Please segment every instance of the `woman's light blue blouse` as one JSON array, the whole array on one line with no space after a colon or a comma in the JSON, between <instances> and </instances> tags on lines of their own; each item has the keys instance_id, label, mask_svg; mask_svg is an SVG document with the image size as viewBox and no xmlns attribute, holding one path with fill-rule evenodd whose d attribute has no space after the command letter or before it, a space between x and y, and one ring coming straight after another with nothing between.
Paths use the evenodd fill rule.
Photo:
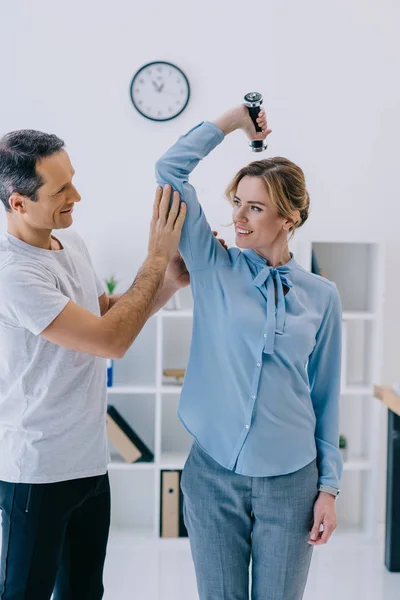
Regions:
<instances>
[{"instance_id":1,"label":"woman's light blue blouse","mask_svg":"<svg viewBox=\"0 0 400 600\"><path fill-rule=\"evenodd\" d=\"M187 215L181 240L180 250L190 273L194 304L193 333L190 354L179 406L179 415L184 425L206 452L224 467L246 476L274 476L294 472L318 458L319 484L338 488L342 470L342 460L338 447L339 405L341 356L341 304L335 284L307 271L297 264L293 256L287 264L272 269L255 251L235 248L225 250L213 235L193 187L188 182L189 174L225 137L215 124L204 122L188 132L156 163L157 180L162 186L169 182L187 204Z\"/></svg>"}]
</instances>

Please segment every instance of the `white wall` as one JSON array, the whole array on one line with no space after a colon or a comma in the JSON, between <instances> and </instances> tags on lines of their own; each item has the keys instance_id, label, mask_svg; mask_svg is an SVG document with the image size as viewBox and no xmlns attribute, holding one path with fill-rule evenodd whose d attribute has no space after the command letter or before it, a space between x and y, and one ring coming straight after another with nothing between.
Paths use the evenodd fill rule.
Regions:
<instances>
[{"instance_id":1,"label":"white wall","mask_svg":"<svg viewBox=\"0 0 400 600\"><path fill-rule=\"evenodd\" d=\"M85 238L101 277L115 272L125 285L129 284L146 252L148 225L154 191L153 166L156 159L178 135L202 119L211 119L249 91L258 90L264 94L271 127L270 154L290 157L305 169L312 200L312 215L302 235L323 240L329 238L386 240L388 249L386 287L384 381L400 380L399 356L400 320L397 297L400 289L399 193L396 172L399 150L400 68L398 30L400 7L396 0L339 0L330 3L313 0L252 3L252 13L243 2L207 0L196 3L180 0L127 1L71 0L67 3L48 0L1 2L0 7L1 97L0 132L27 127L54 132L64 138L77 172L76 183L84 198L75 213L76 226ZM145 62L157 59L175 62L188 74L193 94L186 112L171 123L156 124L142 118L130 104L129 85L133 72ZM193 179L197 185L211 224L221 229L221 224L230 222L229 208L222 199L223 188L236 169L253 158L242 135L236 133L201 166Z\"/></svg>"}]
</instances>

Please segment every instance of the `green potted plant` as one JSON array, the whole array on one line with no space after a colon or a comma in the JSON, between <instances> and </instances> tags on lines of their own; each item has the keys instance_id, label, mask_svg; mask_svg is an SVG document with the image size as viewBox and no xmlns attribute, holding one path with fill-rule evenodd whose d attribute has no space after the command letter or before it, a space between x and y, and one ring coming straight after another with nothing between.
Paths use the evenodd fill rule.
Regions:
<instances>
[{"instance_id":1,"label":"green potted plant","mask_svg":"<svg viewBox=\"0 0 400 600\"><path fill-rule=\"evenodd\" d=\"M118 282L115 276L116 275L112 275L105 280L105 284L107 288L108 295L112 296L118 284ZM112 387L113 383L113 371L114 363L113 359L107 359L107 387Z\"/></svg>"},{"instance_id":2,"label":"green potted plant","mask_svg":"<svg viewBox=\"0 0 400 600\"><path fill-rule=\"evenodd\" d=\"M344 434L340 434L339 439L339 449L342 455L343 461L346 462L347 460L347 440Z\"/></svg>"},{"instance_id":3,"label":"green potted plant","mask_svg":"<svg viewBox=\"0 0 400 600\"><path fill-rule=\"evenodd\" d=\"M111 275L111 276L104 280L107 288L108 294L111 296L116 288L118 284L118 282L114 275Z\"/></svg>"}]
</instances>

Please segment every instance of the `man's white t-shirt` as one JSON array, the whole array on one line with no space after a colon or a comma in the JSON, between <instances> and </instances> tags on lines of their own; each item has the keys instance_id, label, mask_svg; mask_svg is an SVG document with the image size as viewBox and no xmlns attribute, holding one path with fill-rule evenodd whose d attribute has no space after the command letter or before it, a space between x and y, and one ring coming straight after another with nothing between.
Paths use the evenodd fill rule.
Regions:
<instances>
[{"instance_id":1,"label":"man's white t-shirt","mask_svg":"<svg viewBox=\"0 0 400 600\"><path fill-rule=\"evenodd\" d=\"M47 341L39 335L60 313L71 300L99 317L99 298L104 289L93 268L86 246L75 232L58 230L56 236L64 248L57 251L38 248L25 243L10 234L0 235L0 480L18 483L48 483L106 474L109 457L106 430L106 359L67 349Z\"/></svg>"}]
</instances>

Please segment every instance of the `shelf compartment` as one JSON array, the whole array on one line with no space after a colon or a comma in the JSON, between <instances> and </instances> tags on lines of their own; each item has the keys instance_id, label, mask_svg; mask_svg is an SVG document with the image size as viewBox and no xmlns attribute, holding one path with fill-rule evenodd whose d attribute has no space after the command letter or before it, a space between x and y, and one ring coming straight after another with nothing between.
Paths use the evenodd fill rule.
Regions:
<instances>
[{"instance_id":1,"label":"shelf compartment","mask_svg":"<svg viewBox=\"0 0 400 600\"><path fill-rule=\"evenodd\" d=\"M356 319L343 322L342 374L342 386L343 394L347 389L352 394L363 393L364 388L371 395L373 391L373 383L371 380L373 369L372 359L373 355L373 321Z\"/></svg>"},{"instance_id":2,"label":"shelf compartment","mask_svg":"<svg viewBox=\"0 0 400 600\"><path fill-rule=\"evenodd\" d=\"M345 470L340 485L340 493L336 503L338 531L344 531L351 528L360 531L362 524L362 517L363 495L365 483L365 477L371 475L364 470L351 468L351 464L349 461L349 468Z\"/></svg>"},{"instance_id":3,"label":"shelf compartment","mask_svg":"<svg viewBox=\"0 0 400 600\"><path fill-rule=\"evenodd\" d=\"M370 455L371 421L370 416L374 400L372 395L366 396L361 395L355 396L341 396L340 401L340 434L344 435L347 441L347 460L344 465L345 470L356 470L365 471L372 469L372 463Z\"/></svg>"},{"instance_id":4,"label":"shelf compartment","mask_svg":"<svg viewBox=\"0 0 400 600\"><path fill-rule=\"evenodd\" d=\"M142 386L147 387L155 386L156 380L156 367L155 363L156 357L156 320L150 319L146 324L136 339L123 358L114 361L113 381L115 388L138 387Z\"/></svg>"},{"instance_id":5,"label":"shelf compartment","mask_svg":"<svg viewBox=\"0 0 400 600\"><path fill-rule=\"evenodd\" d=\"M374 269L370 267L375 263L378 251L378 244L370 243L317 242L312 244L312 249L316 258L319 268L328 279L336 283L341 299L344 312L352 313L373 313L374 309L373 303L374 295L372 291L375 283L374 278Z\"/></svg>"},{"instance_id":6,"label":"shelf compartment","mask_svg":"<svg viewBox=\"0 0 400 600\"><path fill-rule=\"evenodd\" d=\"M191 289L191 285L186 287L178 290L167 304L161 312L163 315L167 313L187 312L193 309L193 298Z\"/></svg>"},{"instance_id":7,"label":"shelf compartment","mask_svg":"<svg viewBox=\"0 0 400 600\"><path fill-rule=\"evenodd\" d=\"M170 468L182 468L184 462L192 444L193 438L187 431L181 422L177 414L179 401L179 395L168 395L162 397L162 412L161 417L162 421L161 434L161 462L164 466L166 461L175 466Z\"/></svg>"},{"instance_id":8,"label":"shelf compartment","mask_svg":"<svg viewBox=\"0 0 400 600\"><path fill-rule=\"evenodd\" d=\"M115 407L124 419L154 454L155 444L155 394L151 395L147 394L134 394L130 395L120 394L109 395L108 400L109 404ZM118 465L125 464L132 468L135 464L135 469L141 464L153 464L151 463L126 463L122 462L120 455L115 447L109 442L112 469L121 469L126 468Z\"/></svg>"},{"instance_id":9,"label":"shelf compartment","mask_svg":"<svg viewBox=\"0 0 400 600\"><path fill-rule=\"evenodd\" d=\"M189 356L192 331L192 319L167 319L162 322L163 332L162 363L162 374L165 369L179 369L186 368ZM165 386L170 383L166 381Z\"/></svg>"},{"instance_id":10,"label":"shelf compartment","mask_svg":"<svg viewBox=\"0 0 400 600\"><path fill-rule=\"evenodd\" d=\"M154 504L150 499L155 498L156 491L155 486L154 470L123 469L119 470L110 470L109 474L112 491L112 499L111 522L113 527L120 527L137 528L138 530L155 531L154 514Z\"/></svg>"}]
</instances>

